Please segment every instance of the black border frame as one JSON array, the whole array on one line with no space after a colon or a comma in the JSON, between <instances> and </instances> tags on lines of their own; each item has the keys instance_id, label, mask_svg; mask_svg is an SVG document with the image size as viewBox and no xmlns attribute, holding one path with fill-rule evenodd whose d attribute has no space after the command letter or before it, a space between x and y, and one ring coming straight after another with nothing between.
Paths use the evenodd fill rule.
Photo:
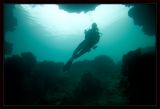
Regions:
<instances>
[{"instance_id":1,"label":"black border frame","mask_svg":"<svg viewBox=\"0 0 160 109\"><path fill-rule=\"evenodd\" d=\"M160 84L159 80L160 73L159 75L160 69L159 64L159 40L160 42L159 36L160 32L159 30L160 8L160 4L158 4L159 2L155 0L78 0L80 1L76 0L72 1L73 0L3 0L1 5L0 3L1 8L2 7L0 11L1 11L1 15L2 17L0 17L1 21L1 31L0 44L1 50L0 54L1 58L0 63L0 99L0 108L5 109L25 109L34 108L41 109L45 109L56 108L54 109L60 108L73 109L77 108L82 109L83 107L83 109L87 108L92 109L97 108L97 109L101 108L112 109L119 109L117 108L126 109L133 109L137 108L144 109L154 109L159 107L160 106L159 103L160 101L159 96L160 98L159 92L160 92L159 88ZM157 7L157 27L157 32L156 36L157 40L156 42L157 46L157 55L156 53L157 59L157 78L156 76L157 82L157 102L155 106L143 105L135 106L137 105L129 105L123 106L125 105L119 106L24 106L20 106L4 105L3 98L3 86L4 88L3 81L3 46L3 5L4 3L8 3L27 4L41 4L45 3L49 4L62 3L105 3L114 4L119 3L123 4L134 3L156 3Z\"/></svg>"}]
</instances>

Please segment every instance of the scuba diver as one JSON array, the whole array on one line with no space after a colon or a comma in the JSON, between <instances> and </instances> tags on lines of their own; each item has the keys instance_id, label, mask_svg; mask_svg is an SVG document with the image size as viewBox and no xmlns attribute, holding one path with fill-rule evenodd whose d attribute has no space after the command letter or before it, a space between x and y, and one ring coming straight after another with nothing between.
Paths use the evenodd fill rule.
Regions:
<instances>
[{"instance_id":1,"label":"scuba diver","mask_svg":"<svg viewBox=\"0 0 160 109\"><path fill-rule=\"evenodd\" d=\"M81 56L87 52L91 51L92 47L93 49L97 48L97 45L95 45L99 42L100 36L99 30L96 23L92 23L92 25L91 29L87 30L85 30L85 38L78 46L74 51L72 56L69 60L64 66L63 68L63 72L68 71L69 71L70 68L74 59L76 59Z\"/></svg>"}]
</instances>

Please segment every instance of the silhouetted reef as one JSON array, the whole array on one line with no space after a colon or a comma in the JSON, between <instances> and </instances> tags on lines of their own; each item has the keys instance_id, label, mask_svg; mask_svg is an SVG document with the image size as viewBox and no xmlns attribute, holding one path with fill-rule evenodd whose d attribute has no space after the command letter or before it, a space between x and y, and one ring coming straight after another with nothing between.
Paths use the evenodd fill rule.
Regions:
<instances>
[{"instance_id":1,"label":"silhouetted reef","mask_svg":"<svg viewBox=\"0 0 160 109\"><path fill-rule=\"evenodd\" d=\"M140 52L144 50L142 49L138 49L128 53L124 55L121 63L115 64L113 60L107 56L103 55L98 56L91 60L78 61L73 64L71 70L68 72L62 72L62 68L65 63L58 63L51 61L47 61L38 62L35 56L30 52L23 53L20 55L13 55L10 57L5 58L4 63L5 100L5 104L19 104L24 105L28 104L57 105L98 105L131 104L155 104L155 78L156 68L155 51Z\"/></svg>"},{"instance_id":2,"label":"silhouetted reef","mask_svg":"<svg viewBox=\"0 0 160 109\"><path fill-rule=\"evenodd\" d=\"M149 36L155 36L156 34L156 4L129 4L125 6L134 6L128 11L128 15L132 18L133 18L134 23L137 25L142 27L142 31Z\"/></svg>"},{"instance_id":3,"label":"silhouetted reef","mask_svg":"<svg viewBox=\"0 0 160 109\"><path fill-rule=\"evenodd\" d=\"M129 53L123 56L122 73L121 87L124 88L124 92L129 99L129 104L146 105L155 105L156 99L156 54L154 50L149 52L145 52L147 51L142 49L137 49L137 50L129 52Z\"/></svg>"},{"instance_id":4,"label":"silhouetted reef","mask_svg":"<svg viewBox=\"0 0 160 109\"><path fill-rule=\"evenodd\" d=\"M86 12L90 11L94 11L94 9L99 5L97 4L58 4L59 8L71 13L76 12L74 13Z\"/></svg>"}]
</instances>

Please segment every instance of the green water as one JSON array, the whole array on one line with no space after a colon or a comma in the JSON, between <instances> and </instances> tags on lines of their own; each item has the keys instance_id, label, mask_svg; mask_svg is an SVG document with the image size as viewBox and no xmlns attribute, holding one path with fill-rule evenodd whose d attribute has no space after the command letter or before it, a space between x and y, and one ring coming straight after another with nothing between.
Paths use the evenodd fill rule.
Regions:
<instances>
[{"instance_id":1,"label":"green water","mask_svg":"<svg viewBox=\"0 0 160 109\"><path fill-rule=\"evenodd\" d=\"M4 55L4 84L5 82L4 92L5 104L22 105L84 105L130 105L138 104L142 105L155 104L155 93L156 88L155 84L156 76L156 54L155 50L156 46L156 37L152 34L156 34L154 26L154 11L155 6L143 4L141 5L133 5L134 8L119 4L103 4L99 5L93 10L87 12L71 13L59 8L56 4L27 5L21 4L16 4L14 8L6 6L4 21L5 22L4 37ZM101 36L96 49L91 51L74 60L73 64L65 64L72 55L75 49L85 38L84 30L91 28L92 22L96 22ZM65 67L63 67L68 65L72 65L69 70ZM64 72L63 68L66 68L66 72Z\"/></svg>"},{"instance_id":2,"label":"green water","mask_svg":"<svg viewBox=\"0 0 160 109\"><path fill-rule=\"evenodd\" d=\"M138 48L142 48L150 46L155 46L155 37L149 37L142 32L142 28L134 24L133 19L128 16L129 7L125 7L124 5L117 5L112 4L112 6L108 5L100 5L93 11L86 13L69 13L62 10L57 9L53 4L55 11L50 9L52 5L38 6L33 8L29 5L22 5L18 5L14 10L14 16L17 18L18 24L14 32L6 32L5 39L13 44L13 50L12 54L19 54L23 52L32 52L36 56L39 61L48 60L59 62L66 62L71 56L73 51L84 38L84 30L91 27L92 22L96 22L98 26L99 30L102 34L102 36L99 41L97 49L93 50L79 58L78 60L92 60L96 56L104 54L112 58L116 62L121 61L123 55L132 50L136 50Z\"/></svg>"}]
</instances>

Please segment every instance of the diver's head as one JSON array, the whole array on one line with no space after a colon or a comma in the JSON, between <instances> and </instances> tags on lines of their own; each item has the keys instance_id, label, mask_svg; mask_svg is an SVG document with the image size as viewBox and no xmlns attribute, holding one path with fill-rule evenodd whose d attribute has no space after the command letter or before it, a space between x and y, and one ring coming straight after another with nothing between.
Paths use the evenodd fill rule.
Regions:
<instances>
[{"instance_id":1,"label":"diver's head","mask_svg":"<svg viewBox=\"0 0 160 109\"><path fill-rule=\"evenodd\" d=\"M92 23L92 29L97 29L97 24L96 23Z\"/></svg>"}]
</instances>

